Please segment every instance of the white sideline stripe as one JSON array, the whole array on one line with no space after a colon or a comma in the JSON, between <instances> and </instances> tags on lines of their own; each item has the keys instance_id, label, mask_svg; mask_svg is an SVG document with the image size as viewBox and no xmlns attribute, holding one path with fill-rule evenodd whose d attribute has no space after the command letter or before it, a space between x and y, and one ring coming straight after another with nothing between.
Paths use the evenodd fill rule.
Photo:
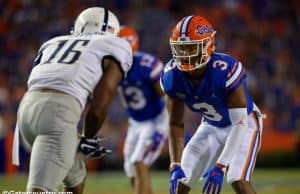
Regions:
<instances>
[{"instance_id":1,"label":"white sideline stripe","mask_svg":"<svg viewBox=\"0 0 300 194\"><path fill-rule=\"evenodd\" d=\"M233 75L232 75L228 81L226 81L226 87L230 86L233 82L234 83L239 76L242 71L242 66L240 62L239 61L237 69Z\"/></svg>"}]
</instances>

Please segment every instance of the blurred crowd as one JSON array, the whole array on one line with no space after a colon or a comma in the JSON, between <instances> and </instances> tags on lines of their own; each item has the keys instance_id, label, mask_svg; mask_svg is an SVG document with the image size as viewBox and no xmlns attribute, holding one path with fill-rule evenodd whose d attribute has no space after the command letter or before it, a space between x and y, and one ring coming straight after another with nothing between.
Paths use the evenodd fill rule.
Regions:
<instances>
[{"instance_id":1,"label":"blurred crowd","mask_svg":"<svg viewBox=\"0 0 300 194\"><path fill-rule=\"evenodd\" d=\"M300 71L296 69L300 62L300 3L296 0L280 0L276 1L260 0L192 0L187 1L173 0L112 0L108 1L100 0L68 0L64 1L42 0L0 0L0 7L0 140L4 138L6 134L14 129L18 104L26 89L26 81L32 67L32 63L42 42L56 35L67 34L71 31L73 23L76 17L83 9L93 6L101 6L112 10L118 17L121 23L134 27L140 35L140 49L154 54L166 62L170 59L171 55L168 42L172 27L184 16L194 14L207 17L217 31L216 37L217 41L216 51L230 54L239 59L246 68L248 73L248 83L252 96L259 107L267 114L268 118L264 130L274 130L282 132L290 132L300 128ZM116 149L122 153L120 139L125 138L126 128L126 114L119 108L120 104L116 98L109 113L105 127L110 129L111 142L119 142ZM186 118L187 126L196 127L194 123L198 121L198 117L191 114L190 118Z\"/></svg>"}]
</instances>

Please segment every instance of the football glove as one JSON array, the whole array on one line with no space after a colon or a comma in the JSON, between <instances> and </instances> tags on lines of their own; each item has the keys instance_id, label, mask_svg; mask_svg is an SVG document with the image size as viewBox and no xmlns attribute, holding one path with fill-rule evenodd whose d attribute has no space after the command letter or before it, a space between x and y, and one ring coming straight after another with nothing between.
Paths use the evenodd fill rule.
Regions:
<instances>
[{"instance_id":1,"label":"football glove","mask_svg":"<svg viewBox=\"0 0 300 194\"><path fill-rule=\"evenodd\" d=\"M219 165L215 165L214 167L210 169L204 174L204 178L206 178L204 185L202 189L202 193L211 194L218 194L221 192L224 175L224 171L223 170L224 166Z\"/></svg>"},{"instance_id":2,"label":"football glove","mask_svg":"<svg viewBox=\"0 0 300 194\"><path fill-rule=\"evenodd\" d=\"M99 159L107 155L112 153L112 150L108 149L101 145L101 144L104 140L104 138L102 137L97 136L95 137L89 138L85 137L81 137L78 146L78 151L88 158L89 159Z\"/></svg>"},{"instance_id":3,"label":"football glove","mask_svg":"<svg viewBox=\"0 0 300 194\"><path fill-rule=\"evenodd\" d=\"M163 134L157 131L155 131L152 135L151 140L152 138L152 142L151 149L149 150L153 151L157 150L160 144L164 137L163 138Z\"/></svg>"},{"instance_id":4,"label":"football glove","mask_svg":"<svg viewBox=\"0 0 300 194\"><path fill-rule=\"evenodd\" d=\"M185 179L186 177L181 167L179 166L175 166L171 169L170 178L170 185L169 190L170 194L176 194L178 185L178 181L181 180Z\"/></svg>"}]
</instances>

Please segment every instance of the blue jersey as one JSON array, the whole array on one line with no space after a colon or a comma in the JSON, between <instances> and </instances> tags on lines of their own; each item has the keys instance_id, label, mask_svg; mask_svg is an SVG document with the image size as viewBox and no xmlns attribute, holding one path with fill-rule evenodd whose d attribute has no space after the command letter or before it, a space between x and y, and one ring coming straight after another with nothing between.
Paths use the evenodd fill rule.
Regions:
<instances>
[{"instance_id":1,"label":"blue jersey","mask_svg":"<svg viewBox=\"0 0 300 194\"><path fill-rule=\"evenodd\" d=\"M228 55L219 53L214 53L205 68L205 70L199 85L195 86L187 76L186 72L180 71L172 60L168 62L161 76L161 86L163 89L170 97L180 99L193 111L201 113L205 122L218 127L225 127L231 124L227 102L227 96L243 84L247 99L247 111L249 115L253 109L253 103L246 86L246 73L241 63Z\"/></svg>"},{"instance_id":2,"label":"blue jersey","mask_svg":"<svg viewBox=\"0 0 300 194\"><path fill-rule=\"evenodd\" d=\"M165 102L163 98L157 95L154 89L153 84L159 80L161 73L163 69L163 64L160 60L153 56L146 53L138 52L134 55L132 67L128 73L126 78L121 81L119 89L119 94L121 97L122 104L126 107L126 111L132 119L139 121L144 121L155 117L162 112L165 105Z\"/></svg>"}]
</instances>

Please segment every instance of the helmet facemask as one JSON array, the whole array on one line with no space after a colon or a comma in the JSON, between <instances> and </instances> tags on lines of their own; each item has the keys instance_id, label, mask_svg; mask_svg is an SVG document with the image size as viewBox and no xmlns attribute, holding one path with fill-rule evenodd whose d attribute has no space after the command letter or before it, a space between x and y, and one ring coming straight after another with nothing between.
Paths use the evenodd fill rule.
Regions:
<instances>
[{"instance_id":1,"label":"helmet facemask","mask_svg":"<svg viewBox=\"0 0 300 194\"><path fill-rule=\"evenodd\" d=\"M211 52L209 48L213 46L213 42L212 39L214 38L215 32L215 30L211 35L210 37L207 37L201 40L175 41L170 40L170 44L172 53L175 63L180 70L184 71L188 71L204 67L207 64L211 57Z\"/></svg>"}]
</instances>

